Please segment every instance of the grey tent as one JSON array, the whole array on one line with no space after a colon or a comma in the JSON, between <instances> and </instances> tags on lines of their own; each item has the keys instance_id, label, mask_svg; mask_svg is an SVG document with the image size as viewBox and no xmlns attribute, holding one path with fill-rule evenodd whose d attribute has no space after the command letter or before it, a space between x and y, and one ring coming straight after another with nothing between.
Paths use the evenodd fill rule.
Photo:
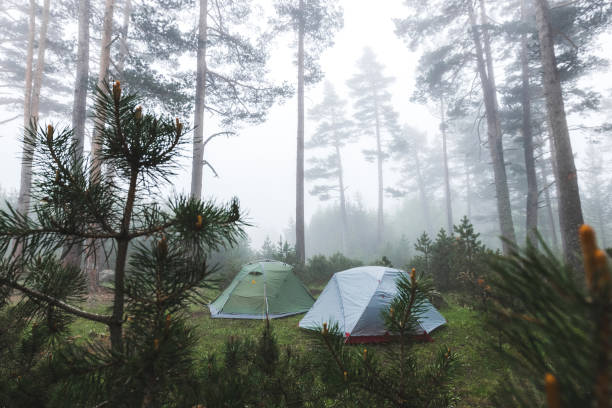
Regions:
<instances>
[{"instance_id":1,"label":"grey tent","mask_svg":"<svg viewBox=\"0 0 612 408\"><path fill-rule=\"evenodd\" d=\"M379 266L365 266L351 269L334 274L312 307L299 323L299 327L307 329L319 329L325 322L329 325L337 324L344 335L348 343L373 342L379 342L389 340L389 335L386 331L381 313L390 303L397 293L396 281L404 271L397 269ZM447 322L437 309L427 301L427 310L419 319L419 326L416 335L421 335L430 340L429 333Z\"/></svg>"}]
</instances>

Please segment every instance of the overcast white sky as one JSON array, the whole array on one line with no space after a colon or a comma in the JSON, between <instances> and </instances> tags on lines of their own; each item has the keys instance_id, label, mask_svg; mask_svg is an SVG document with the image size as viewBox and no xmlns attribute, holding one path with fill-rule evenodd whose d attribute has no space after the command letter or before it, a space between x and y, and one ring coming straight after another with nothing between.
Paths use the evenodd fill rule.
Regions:
<instances>
[{"instance_id":1,"label":"overcast white sky","mask_svg":"<svg viewBox=\"0 0 612 408\"><path fill-rule=\"evenodd\" d=\"M259 248L267 235L276 240L295 215L296 98L272 109L266 122L261 125L242 129L239 136L229 139L217 138L206 147L205 158L213 164L220 177L215 179L210 171L205 170L204 195L223 201L237 195L254 226L249 231L254 248ZM409 99L413 89L415 67L419 56L410 52L394 33L392 18L405 16L406 12L400 0L387 0L375 2L364 0L341 0L344 10L344 28L336 36L335 45L323 54L321 62L327 80L332 81L341 95L346 95L346 81L356 71L355 62L361 55L365 46L373 47L382 65L387 67L385 74L397 78L393 88L394 104L403 121L427 132L430 143L437 143L438 120L430 114L428 108L411 104ZM364 138L358 144L348 147L345 154L345 171L349 199L359 194L368 207L374 208L376 204L376 166L364 161L360 150L374 147L374 141ZM0 126L0 189L18 190L21 146L18 141L18 127L21 122L17 120L8 125ZM272 73L275 78L295 81L296 69L292 63L294 51L285 43L279 42L273 52ZM177 191L188 192L190 183L190 157L183 159L184 169L171 186ZM306 111L320 100L322 85L306 89ZM306 194L306 219L308 220L318 207L325 204ZM390 186L397 178L389 165L385 171L385 183ZM306 119L306 140L310 137L314 125ZM384 209L391 209L397 203L388 198ZM8 116L7 112L1 112L0 119ZM307 151L306 158L315 153ZM308 183L306 187L307 191L313 186ZM65 117L65 123L69 123L70 117Z\"/></svg>"}]
</instances>

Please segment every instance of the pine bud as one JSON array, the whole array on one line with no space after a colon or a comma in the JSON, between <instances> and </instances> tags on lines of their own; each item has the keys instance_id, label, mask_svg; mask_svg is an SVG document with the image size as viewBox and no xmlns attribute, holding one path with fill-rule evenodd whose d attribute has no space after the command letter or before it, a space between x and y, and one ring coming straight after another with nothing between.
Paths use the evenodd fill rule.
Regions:
<instances>
[{"instance_id":1,"label":"pine bud","mask_svg":"<svg viewBox=\"0 0 612 408\"><path fill-rule=\"evenodd\" d=\"M176 119L176 122L177 136L180 137L182 133L183 124L181 123L180 122L178 116Z\"/></svg>"},{"instance_id":2,"label":"pine bud","mask_svg":"<svg viewBox=\"0 0 612 408\"><path fill-rule=\"evenodd\" d=\"M478 285L482 287L483 285L484 287L485 282L483 278L479 278L477 281Z\"/></svg>"},{"instance_id":3,"label":"pine bud","mask_svg":"<svg viewBox=\"0 0 612 408\"><path fill-rule=\"evenodd\" d=\"M171 314L168 314L166 317L165 325L166 331L169 327L171 322Z\"/></svg>"},{"instance_id":4,"label":"pine bud","mask_svg":"<svg viewBox=\"0 0 612 408\"><path fill-rule=\"evenodd\" d=\"M115 103L119 103L121 96L121 88L120 83L119 81L115 81L113 85L112 92Z\"/></svg>"},{"instance_id":5,"label":"pine bud","mask_svg":"<svg viewBox=\"0 0 612 408\"><path fill-rule=\"evenodd\" d=\"M156 352L159 348L159 341L158 339L154 339L154 348Z\"/></svg>"},{"instance_id":6,"label":"pine bud","mask_svg":"<svg viewBox=\"0 0 612 408\"><path fill-rule=\"evenodd\" d=\"M364 348L363 351L363 357L364 361L367 360L367 348Z\"/></svg>"},{"instance_id":7,"label":"pine bud","mask_svg":"<svg viewBox=\"0 0 612 408\"><path fill-rule=\"evenodd\" d=\"M579 234L583 255L583 259L588 287L592 289L595 270L595 252L597 248L594 229L588 225L584 224L579 228Z\"/></svg>"},{"instance_id":8,"label":"pine bud","mask_svg":"<svg viewBox=\"0 0 612 408\"><path fill-rule=\"evenodd\" d=\"M46 136L48 145L53 143L54 130L54 128L52 125L48 125L47 128L47 134Z\"/></svg>"},{"instance_id":9,"label":"pine bud","mask_svg":"<svg viewBox=\"0 0 612 408\"><path fill-rule=\"evenodd\" d=\"M410 275L412 285L413 284L414 284L416 280L416 269L414 268L412 268Z\"/></svg>"},{"instance_id":10,"label":"pine bud","mask_svg":"<svg viewBox=\"0 0 612 408\"><path fill-rule=\"evenodd\" d=\"M322 331L323 335L327 335L328 333L328 329L327 322L325 322L323 323L323 327Z\"/></svg>"},{"instance_id":11,"label":"pine bud","mask_svg":"<svg viewBox=\"0 0 612 408\"><path fill-rule=\"evenodd\" d=\"M559 386L556 377L550 373L546 373L545 378L545 384L548 408L560 408L561 404L560 405Z\"/></svg>"},{"instance_id":12,"label":"pine bud","mask_svg":"<svg viewBox=\"0 0 612 408\"><path fill-rule=\"evenodd\" d=\"M594 265L597 272L598 279L597 280L597 290L603 290L610 280L610 272L607 266L607 256L605 252L601 249L597 249L594 254Z\"/></svg>"},{"instance_id":13,"label":"pine bud","mask_svg":"<svg viewBox=\"0 0 612 408\"><path fill-rule=\"evenodd\" d=\"M198 215L197 218L197 220L195 224L196 230L200 231L203 225L203 219L202 215Z\"/></svg>"},{"instance_id":14,"label":"pine bud","mask_svg":"<svg viewBox=\"0 0 612 408\"><path fill-rule=\"evenodd\" d=\"M137 106L135 109L134 115L136 120L139 121L142 119L142 108L141 106Z\"/></svg>"},{"instance_id":15,"label":"pine bud","mask_svg":"<svg viewBox=\"0 0 612 408\"><path fill-rule=\"evenodd\" d=\"M344 381L347 381L348 379L348 375L347 371L344 371Z\"/></svg>"},{"instance_id":16,"label":"pine bud","mask_svg":"<svg viewBox=\"0 0 612 408\"><path fill-rule=\"evenodd\" d=\"M54 180L56 185L59 185L61 180L61 176L59 170L56 170L55 175L55 180Z\"/></svg>"}]
</instances>

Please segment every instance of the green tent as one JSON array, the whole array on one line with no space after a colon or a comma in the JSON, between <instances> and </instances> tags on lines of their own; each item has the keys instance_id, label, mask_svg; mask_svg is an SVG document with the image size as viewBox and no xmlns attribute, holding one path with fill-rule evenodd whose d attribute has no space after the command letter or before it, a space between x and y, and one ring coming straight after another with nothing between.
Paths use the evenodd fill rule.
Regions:
<instances>
[{"instance_id":1,"label":"green tent","mask_svg":"<svg viewBox=\"0 0 612 408\"><path fill-rule=\"evenodd\" d=\"M267 315L271 318L277 318L307 312L314 303L314 299L304 285L294 274L291 266L282 262L266 260L246 264L231 283L209 307L212 318L229 318L262 319Z\"/></svg>"}]
</instances>

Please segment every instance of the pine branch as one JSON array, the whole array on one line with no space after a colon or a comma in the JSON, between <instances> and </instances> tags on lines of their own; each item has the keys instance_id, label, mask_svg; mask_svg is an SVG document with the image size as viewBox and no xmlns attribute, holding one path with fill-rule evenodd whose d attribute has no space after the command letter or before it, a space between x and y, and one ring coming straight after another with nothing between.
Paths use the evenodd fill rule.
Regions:
<instances>
[{"instance_id":1,"label":"pine branch","mask_svg":"<svg viewBox=\"0 0 612 408\"><path fill-rule=\"evenodd\" d=\"M22 285L16 282L4 278L0 278L0 284L7 286L20 291L30 297L46 302L50 305L55 306L67 312L76 316L106 324L112 323L112 316L108 315L104 315L88 312L80 309L48 295Z\"/></svg>"}]
</instances>

